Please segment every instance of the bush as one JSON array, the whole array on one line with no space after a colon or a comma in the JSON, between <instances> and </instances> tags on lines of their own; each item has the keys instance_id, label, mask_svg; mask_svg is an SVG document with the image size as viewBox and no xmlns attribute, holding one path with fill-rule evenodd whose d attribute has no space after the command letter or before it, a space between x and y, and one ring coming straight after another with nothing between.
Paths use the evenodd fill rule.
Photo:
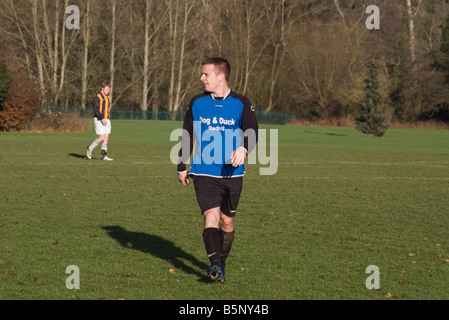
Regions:
<instances>
[{"instance_id":1,"label":"bush","mask_svg":"<svg viewBox=\"0 0 449 320\"><path fill-rule=\"evenodd\" d=\"M84 132L88 130L90 124L91 118L84 118L76 114L72 113L65 113L58 111L45 111L38 114L32 117L28 124L24 127L23 131L27 132L48 133L71 133Z\"/></svg>"},{"instance_id":2,"label":"bush","mask_svg":"<svg viewBox=\"0 0 449 320\"><path fill-rule=\"evenodd\" d=\"M384 135L389 125L385 124L386 116L382 111L380 106L382 98L379 88L380 88L380 83L377 78L378 73L377 70L377 64L375 61L371 61L366 64L368 71L368 76L365 80L365 87L364 91L365 95L360 101L359 105L359 109L355 117L356 123L357 124L356 129L366 134L380 137Z\"/></svg>"},{"instance_id":3,"label":"bush","mask_svg":"<svg viewBox=\"0 0 449 320\"><path fill-rule=\"evenodd\" d=\"M39 94L35 88L35 84L29 77L25 69L20 69L13 74L12 79L13 79L7 95L6 102L3 108L0 112L0 128L9 131L15 131L20 130L31 117L37 113L39 102Z\"/></svg>"}]
</instances>

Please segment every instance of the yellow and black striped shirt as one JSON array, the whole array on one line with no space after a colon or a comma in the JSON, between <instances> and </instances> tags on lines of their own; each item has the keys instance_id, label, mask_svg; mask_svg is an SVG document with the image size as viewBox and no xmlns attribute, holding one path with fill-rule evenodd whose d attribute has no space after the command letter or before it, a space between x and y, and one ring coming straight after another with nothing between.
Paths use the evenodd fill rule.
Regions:
<instances>
[{"instance_id":1,"label":"yellow and black striped shirt","mask_svg":"<svg viewBox=\"0 0 449 320\"><path fill-rule=\"evenodd\" d=\"M100 92L95 96L94 101L94 117L101 121L103 119L110 119L110 100L109 96L105 96Z\"/></svg>"}]
</instances>

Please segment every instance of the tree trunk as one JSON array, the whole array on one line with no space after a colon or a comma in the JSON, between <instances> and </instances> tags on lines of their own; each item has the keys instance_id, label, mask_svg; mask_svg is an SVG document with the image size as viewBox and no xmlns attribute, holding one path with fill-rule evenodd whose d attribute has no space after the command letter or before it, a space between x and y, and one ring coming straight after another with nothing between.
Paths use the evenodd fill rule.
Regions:
<instances>
[{"instance_id":1,"label":"tree trunk","mask_svg":"<svg viewBox=\"0 0 449 320\"><path fill-rule=\"evenodd\" d=\"M112 0L112 15L111 36L111 40L110 61L110 79L111 87L109 95L112 104L114 104L113 95L114 91L115 69L115 61L116 39L116 6L117 2L116 0Z\"/></svg>"},{"instance_id":2,"label":"tree trunk","mask_svg":"<svg viewBox=\"0 0 449 320\"><path fill-rule=\"evenodd\" d=\"M82 72L82 76L81 83L82 81L81 98L81 108L86 109L87 88L88 82L87 84L88 74L88 56L89 52L90 30L90 6L89 1L86 1L86 8L84 21L83 34L83 49Z\"/></svg>"},{"instance_id":3,"label":"tree trunk","mask_svg":"<svg viewBox=\"0 0 449 320\"><path fill-rule=\"evenodd\" d=\"M148 87L149 81L149 62L150 40L150 16L151 2L150 0L146 0L145 5L145 16L144 27L145 31L144 48L144 57L143 80L142 98L141 105L141 110L146 112L148 109L148 99L149 85Z\"/></svg>"}]
</instances>

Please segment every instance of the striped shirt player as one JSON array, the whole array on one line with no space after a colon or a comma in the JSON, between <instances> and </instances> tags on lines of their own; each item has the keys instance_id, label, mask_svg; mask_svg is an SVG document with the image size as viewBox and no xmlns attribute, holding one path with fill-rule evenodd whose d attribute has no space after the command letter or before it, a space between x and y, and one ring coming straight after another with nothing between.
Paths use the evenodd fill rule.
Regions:
<instances>
[{"instance_id":1,"label":"striped shirt player","mask_svg":"<svg viewBox=\"0 0 449 320\"><path fill-rule=\"evenodd\" d=\"M111 126L110 113L111 103L109 95L111 85L109 81L104 81L102 84L102 88L100 92L95 96L94 101L94 123L96 132L99 136L87 149L87 158L90 159L92 158L92 151L100 144L102 144L101 149L101 160L112 161L113 159L109 158L107 155L109 136L111 132Z\"/></svg>"},{"instance_id":2,"label":"striped shirt player","mask_svg":"<svg viewBox=\"0 0 449 320\"><path fill-rule=\"evenodd\" d=\"M203 63L201 80L205 88L205 92L192 98L185 116L178 169L178 179L184 185L188 185L192 177L194 184L197 200L204 218L204 224L203 237L208 257L211 263L207 275L213 281L224 282L225 262L231 249L235 233L234 220L242 189L243 177L245 172L244 161L247 155L256 146L258 135L258 124L253 106L248 98L231 90L227 82L230 72L229 62L222 58L207 58ZM186 164L192 153L194 154L188 171Z\"/></svg>"}]
</instances>

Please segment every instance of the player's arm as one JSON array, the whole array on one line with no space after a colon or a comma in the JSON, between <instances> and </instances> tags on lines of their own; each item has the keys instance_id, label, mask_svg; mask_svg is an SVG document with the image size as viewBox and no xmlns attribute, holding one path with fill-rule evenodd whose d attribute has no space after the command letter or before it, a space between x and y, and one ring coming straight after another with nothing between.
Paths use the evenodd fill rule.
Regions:
<instances>
[{"instance_id":1,"label":"player's arm","mask_svg":"<svg viewBox=\"0 0 449 320\"><path fill-rule=\"evenodd\" d=\"M96 118L101 121L103 119L103 115L100 111L100 98L97 96L95 96L94 101L94 113Z\"/></svg>"},{"instance_id":2,"label":"player's arm","mask_svg":"<svg viewBox=\"0 0 449 320\"><path fill-rule=\"evenodd\" d=\"M242 121L242 130L244 135L242 144L239 148L235 150L231 156L231 160L234 167L237 167L243 164L246 157L255 147L257 143L258 139L258 124L254 108L249 100L245 100L244 105L241 121Z\"/></svg>"},{"instance_id":3,"label":"player's arm","mask_svg":"<svg viewBox=\"0 0 449 320\"><path fill-rule=\"evenodd\" d=\"M186 164L193 150L193 119L192 108L193 102L191 102L187 111L184 119L182 136L181 147L179 151L179 157L177 170L178 174L178 179L183 185L187 185L190 183L188 178L188 174Z\"/></svg>"},{"instance_id":4,"label":"player's arm","mask_svg":"<svg viewBox=\"0 0 449 320\"><path fill-rule=\"evenodd\" d=\"M106 125L106 121L104 118L104 112L101 112L100 109L100 103L101 103L100 99L97 94L94 99L94 113L96 118L104 124L102 125Z\"/></svg>"}]
</instances>

